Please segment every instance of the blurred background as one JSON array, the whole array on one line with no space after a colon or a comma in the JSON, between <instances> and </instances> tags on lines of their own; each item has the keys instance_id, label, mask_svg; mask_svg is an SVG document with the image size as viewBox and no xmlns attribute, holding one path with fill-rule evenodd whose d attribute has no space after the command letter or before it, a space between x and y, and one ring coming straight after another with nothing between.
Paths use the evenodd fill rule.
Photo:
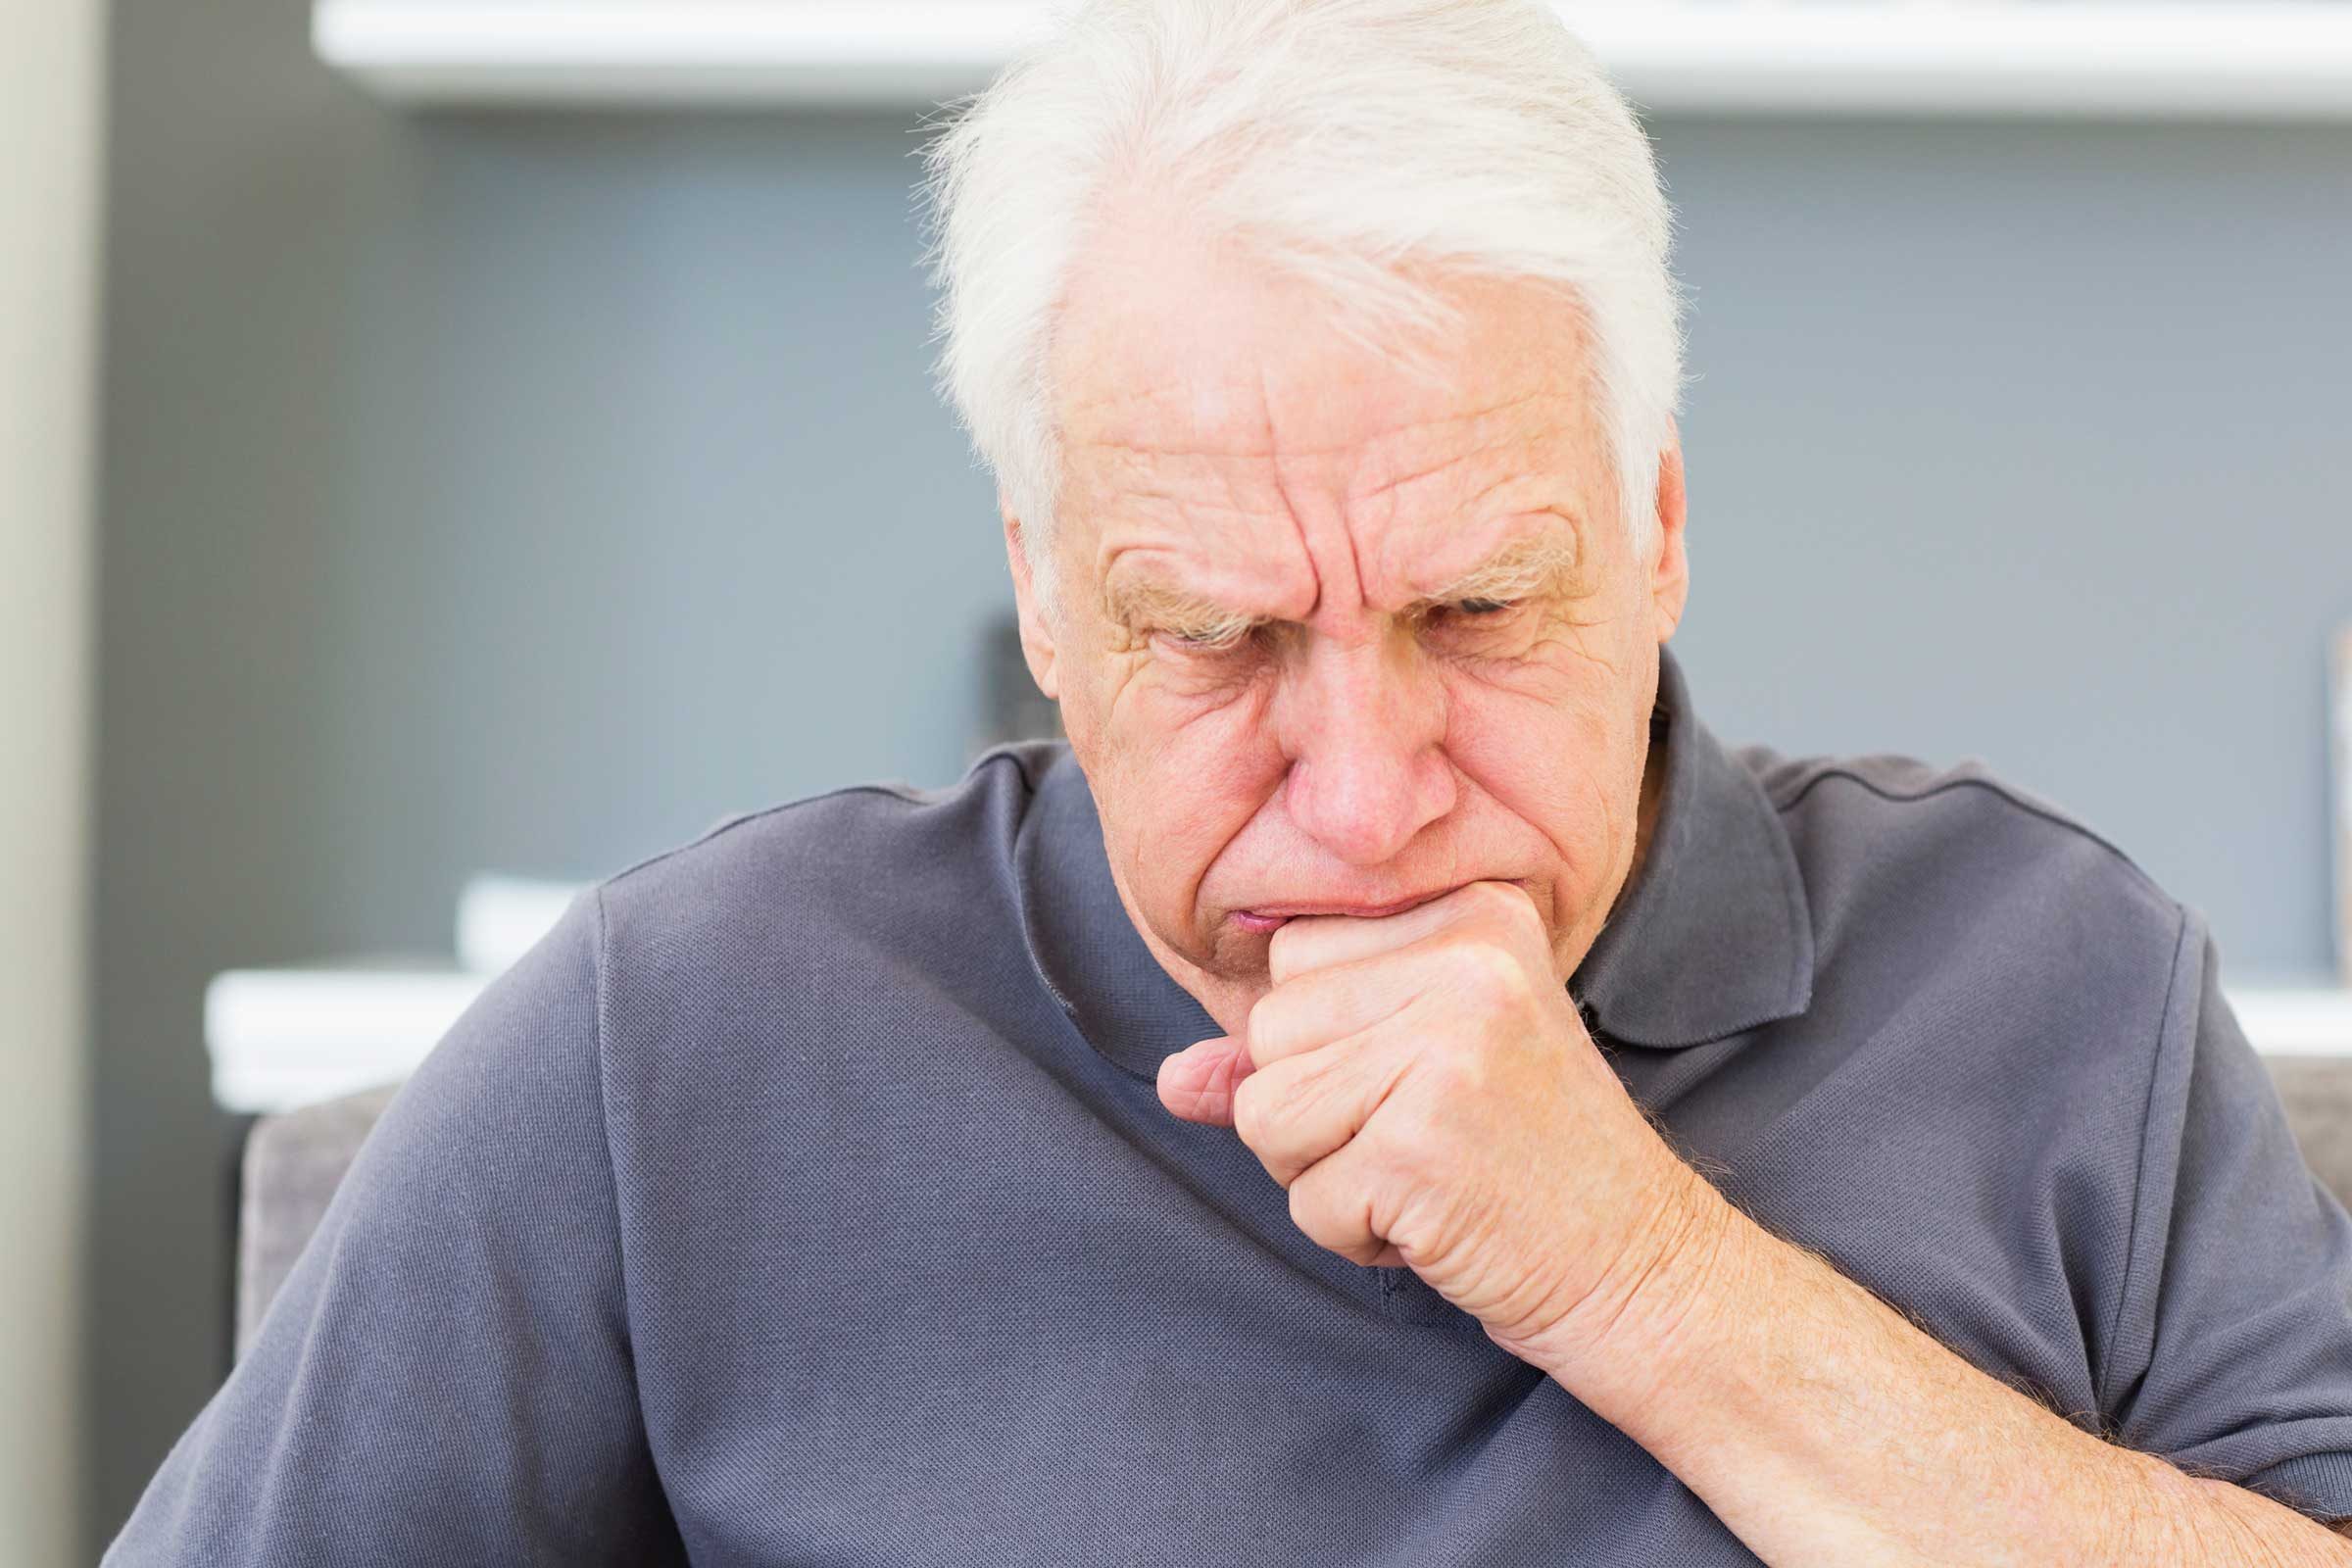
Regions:
<instances>
[{"instance_id":1,"label":"blurred background","mask_svg":"<svg viewBox=\"0 0 2352 1568\"><path fill-rule=\"evenodd\" d=\"M453 915L487 873L566 884L610 874L739 811L861 778L948 783L988 740L1049 724L1003 658L1007 586L990 490L929 384L929 307L911 193L925 109L983 80L1033 8L1017 5L320 0L6 0L0 19L0 737L1 983L17 1001L0 1071L0 1564L91 1560L230 1362L239 1154L257 1113L365 1079L466 994ZM2331 642L2352 612L2352 7L2051 4L1658 4L1567 8L1644 107L1682 224L1678 270L1690 291L1690 610L1675 644L1715 731L1782 749L1972 757L2097 828L2211 921L2257 1045L2352 1051L2338 954L2352 793L2331 758ZM359 965L442 990L374 993L336 1085L289 1067L284 979ZM244 1027L277 1034L277 1076L229 1071Z\"/></svg>"}]
</instances>

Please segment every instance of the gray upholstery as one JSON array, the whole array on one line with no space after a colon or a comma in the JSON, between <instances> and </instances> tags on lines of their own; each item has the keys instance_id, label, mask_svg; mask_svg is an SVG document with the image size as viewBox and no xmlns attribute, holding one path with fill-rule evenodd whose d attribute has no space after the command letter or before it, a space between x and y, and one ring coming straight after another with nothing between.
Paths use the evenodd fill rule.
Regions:
<instances>
[{"instance_id":1,"label":"gray upholstery","mask_svg":"<svg viewBox=\"0 0 2352 1568\"><path fill-rule=\"evenodd\" d=\"M238 1264L236 1353L241 1356L269 1304L320 1219L338 1182L398 1086L388 1085L284 1114L258 1118L244 1152ZM2337 1198L2352 1206L2352 1057L2266 1057L2307 1162Z\"/></svg>"},{"instance_id":2,"label":"gray upholstery","mask_svg":"<svg viewBox=\"0 0 2352 1568\"><path fill-rule=\"evenodd\" d=\"M2307 1163L2335 1197L2352 1207L2352 1058L2322 1056L2266 1058Z\"/></svg>"},{"instance_id":3,"label":"gray upholstery","mask_svg":"<svg viewBox=\"0 0 2352 1568\"><path fill-rule=\"evenodd\" d=\"M252 1126L243 1152L237 1246L235 1355L241 1359L267 1308L319 1222L333 1193L367 1136L399 1086L391 1083L283 1114L260 1116Z\"/></svg>"}]
</instances>

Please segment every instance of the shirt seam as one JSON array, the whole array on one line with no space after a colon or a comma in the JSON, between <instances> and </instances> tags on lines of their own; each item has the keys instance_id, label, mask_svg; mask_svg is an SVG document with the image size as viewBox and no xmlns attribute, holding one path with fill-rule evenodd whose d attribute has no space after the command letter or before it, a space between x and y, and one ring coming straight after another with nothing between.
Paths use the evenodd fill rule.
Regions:
<instances>
[{"instance_id":1,"label":"shirt seam","mask_svg":"<svg viewBox=\"0 0 2352 1568\"><path fill-rule=\"evenodd\" d=\"M2167 1034L2194 922L2186 906L2176 904L2179 916L2175 949L2157 1020L2157 1036L2143 1098L2132 1194L2126 1227L2127 1247L2125 1263L2102 1338L2102 1349L2094 1383L2094 1396L2101 1415L2111 1417L2111 1387L2127 1312L2142 1283L2147 1246L2143 1241L2144 1227L2153 1221L2144 1200L2154 1154L2151 1142L2156 1120L2156 1098L2170 1056Z\"/></svg>"},{"instance_id":2,"label":"shirt seam","mask_svg":"<svg viewBox=\"0 0 2352 1568\"><path fill-rule=\"evenodd\" d=\"M611 885L714 840L738 828L795 808L850 795L864 794L879 795L910 805L920 804L913 794L914 786L889 783L863 782L834 788L822 792L738 812L714 824L690 839L650 854L607 875L599 886Z\"/></svg>"},{"instance_id":3,"label":"shirt seam","mask_svg":"<svg viewBox=\"0 0 2352 1568\"><path fill-rule=\"evenodd\" d=\"M619 1282L621 1343L629 1364L629 1381L636 1402L648 1459L660 1484L661 1467L652 1450L650 1431L645 1422L646 1393L634 1338L631 1273L620 1203L620 1184L610 1126L609 1076L611 1065L608 1050L611 959L610 921L602 884L590 887L596 917L592 1025L598 1098L598 1127L612 1201L613 1258Z\"/></svg>"},{"instance_id":4,"label":"shirt seam","mask_svg":"<svg viewBox=\"0 0 2352 1568\"><path fill-rule=\"evenodd\" d=\"M1910 804L1962 788L1977 788L2027 813L2100 847L2125 865L2145 888L2170 904L2175 902L2123 848L2079 820L2051 807L2030 800L1997 779L1981 776L1946 777L1927 788L1908 793L1892 790L1844 765L1828 765L1811 774L1784 800L1775 800L1776 809L1784 813L1793 810L1819 783L1835 778L1848 781L1889 803Z\"/></svg>"}]
</instances>

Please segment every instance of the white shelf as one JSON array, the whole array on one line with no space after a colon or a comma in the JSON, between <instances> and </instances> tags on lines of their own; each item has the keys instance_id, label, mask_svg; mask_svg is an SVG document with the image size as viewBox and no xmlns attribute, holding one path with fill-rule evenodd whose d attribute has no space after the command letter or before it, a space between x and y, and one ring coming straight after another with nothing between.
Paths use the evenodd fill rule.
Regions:
<instances>
[{"instance_id":1,"label":"white shelf","mask_svg":"<svg viewBox=\"0 0 2352 1568\"><path fill-rule=\"evenodd\" d=\"M1771 114L2021 115L2277 120L2352 118L2352 5L2339 0L1590 0L1560 8L1636 101L1652 110ZM318 55L390 99L422 105L929 105L980 87L1051 14L1048 4L1009 0L314 0L313 34Z\"/></svg>"},{"instance_id":2,"label":"white shelf","mask_svg":"<svg viewBox=\"0 0 2352 1568\"><path fill-rule=\"evenodd\" d=\"M483 873L470 879L461 891L456 929L456 957L461 968L489 973L501 972L536 945L557 923L587 884Z\"/></svg>"},{"instance_id":3,"label":"white shelf","mask_svg":"<svg viewBox=\"0 0 2352 1568\"><path fill-rule=\"evenodd\" d=\"M2248 1041L2265 1054L2279 1056L2352 1056L2352 990L2318 986L2298 988L2249 987L2224 989Z\"/></svg>"},{"instance_id":4,"label":"white shelf","mask_svg":"<svg viewBox=\"0 0 2352 1568\"><path fill-rule=\"evenodd\" d=\"M215 1102L227 1110L248 1113L275 1113L408 1076L489 983L491 975L414 959L382 959L340 966L233 970L216 975L205 991L204 1025Z\"/></svg>"}]
</instances>

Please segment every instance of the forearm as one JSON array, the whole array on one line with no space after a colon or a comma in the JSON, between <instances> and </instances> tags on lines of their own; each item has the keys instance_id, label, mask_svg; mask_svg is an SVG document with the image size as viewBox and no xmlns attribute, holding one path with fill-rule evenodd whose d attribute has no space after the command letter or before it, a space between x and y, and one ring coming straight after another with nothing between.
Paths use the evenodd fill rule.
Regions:
<instances>
[{"instance_id":1,"label":"forearm","mask_svg":"<svg viewBox=\"0 0 2352 1568\"><path fill-rule=\"evenodd\" d=\"M1592 1307L1573 1344L1548 1347L1538 1363L1674 1471L1758 1555L1781 1568L1947 1563L2134 1568L2151 1562L2275 1568L2352 1564L2352 1545L2318 1524L2238 1487L2188 1478L2160 1460L2107 1444L1961 1359L1829 1264L1772 1236L1693 1176L1691 1201L1671 1241Z\"/></svg>"}]
</instances>

